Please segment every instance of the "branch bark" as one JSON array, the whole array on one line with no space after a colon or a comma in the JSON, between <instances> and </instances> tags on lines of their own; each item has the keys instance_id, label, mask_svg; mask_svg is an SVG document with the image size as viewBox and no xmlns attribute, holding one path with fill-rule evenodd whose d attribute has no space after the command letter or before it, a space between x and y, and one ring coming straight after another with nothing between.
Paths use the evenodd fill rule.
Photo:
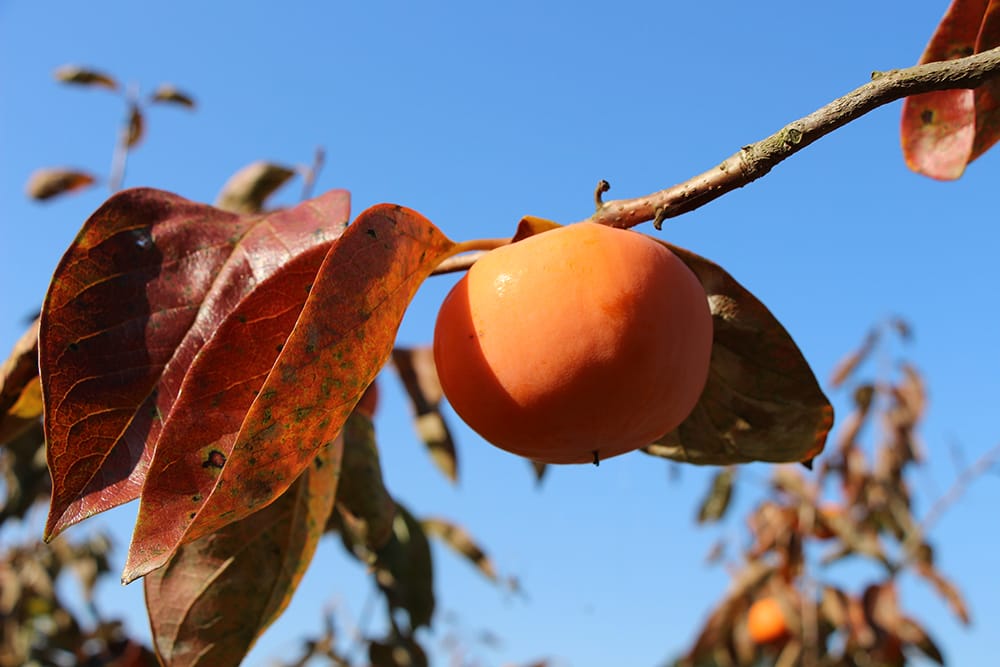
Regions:
<instances>
[{"instance_id":1,"label":"branch bark","mask_svg":"<svg viewBox=\"0 0 1000 667\"><path fill-rule=\"evenodd\" d=\"M790 123L774 134L753 144L745 146L710 170L664 190L642 197L601 202L599 198L596 213L584 220L626 229L652 219L657 230L664 219L677 216L700 207L730 191L741 187L764 176L776 165L822 137L869 112L888 103L913 95L934 91L975 88L987 80L1000 75L1000 47L973 56L883 72L874 72L871 81L804 117Z\"/></svg>"}]
</instances>

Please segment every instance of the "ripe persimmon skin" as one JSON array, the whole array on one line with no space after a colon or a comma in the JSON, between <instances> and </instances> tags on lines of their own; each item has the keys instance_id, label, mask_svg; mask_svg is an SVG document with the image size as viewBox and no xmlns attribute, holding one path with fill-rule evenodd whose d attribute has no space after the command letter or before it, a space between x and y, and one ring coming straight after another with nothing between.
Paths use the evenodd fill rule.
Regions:
<instances>
[{"instance_id":1,"label":"ripe persimmon skin","mask_svg":"<svg viewBox=\"0 0 1000 667\"><path fill-rule=\"evenodd\" d=\"M460 417L486 440L505 450L545 463L591 463L643 447L676 428L693 409L706 383L712 342L712 320L705 292L691 270L665 246L639 233L590 223L581 223L548 231L495 250L478 260L445 298L435 326L434 355L444 394Z\"/></svg>"},{"instance_id":2,"label":"ripe persimmon skin","mask_svg":"<svg viewBox=\"0 0 1000 667\"><path fill-rule=\"evenodd\" d=\"M774 597L766 597L757 600L752 604L748 612L747 622L750 638L758 645L768 644L780 641L788 637L789 633L789 628L780 604Z\"/></svg>"}]
</instances>

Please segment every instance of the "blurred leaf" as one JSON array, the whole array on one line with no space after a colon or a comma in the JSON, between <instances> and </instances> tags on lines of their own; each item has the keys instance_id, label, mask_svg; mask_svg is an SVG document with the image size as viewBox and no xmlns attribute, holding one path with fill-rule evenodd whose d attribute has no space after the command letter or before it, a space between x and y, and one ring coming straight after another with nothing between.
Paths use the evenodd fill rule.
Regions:
<instances>
[{"instance_id":1,"label":"blurred leaf","mask_svg":"<svg viewBox=\"0 0 1000 667\"><path fill-rule=\"evenodd\" d=\"M31 176L26 186L26 194L32 199L44 201L60 195L84 189L96 182L95 177L86 172L78 170L61 168L43 168L35 171Z\"/></svg>"},{"instance_id":2,"label":"blurred leaf","mask_svg":"<svg viewBox=\"0 0 1000 667\"><path fill-rule=\"evenodd\" d=\"M899 636L906 644L914 646L927 657L942 666L945 664L943 656L936 644L923 627L913 620L909 618L902 618L899 628Z\"/></svg>"},{"instance_id":3,"label":"blurred leaf","mask_svg":"<svg viewBox=\"0 0 1000 667\"><path fill-rule=\"evenodd\" d=\"M342 442L339 438L329 449L321 453L284 494L265 508L212 534L180 547L164 567L146 576L144 587L156 651L162 662L174 667L196 666L219 667L239 665L258 637L285 609L311 560L333 505L338 479Z\"/></svg>"},{"instance_id":4,"label":"blurred leaf","mask_svg":"<svg viewBox=\"0 0 1000 667\"><path fill-rule=\"evenodd\" d=\"M822 616L830 625L836 628L846 627L848 622L848 596L844 592L837 588L832 586L824 586L822 590L820 608L820 612Z\"/></svg>"},{"instance_id":5,"label":"blurred leaf","mask_svg":"<svg viewBox=\"0 0 1000 667\"><path fill-rule=\"evenodd\" d=\"M148 466L192 361L227 319L252 293L261 305L260 314L293 308L289 294L302 301L322 259L348 219L349 195L336 190L289 210L263 217L242 218L153 189L133 189L116 194L91 216L57 267L45 303L39 331L39 352L50 468L55 483L46 534L50 537L86 517L137 498ZM233 375L277 354L276 346L284 342L287 331L268 350L261 335L248 348L233 346L238 358L228 371ZM218 409L205 410L210 403L197 403L180 417L189 422L195 434L222 417ZM191 445L191 432L179 435L186 447ZM230 346L232 341L215 339L215 345ZM192 509L182 502L184 516ZM175 493L187 491L182 483Z\"/></svg>"},{"instance_id":6,"label":"blurred leaf","mask_svg":"<svg viewBox=\"0 0 1000 667\"><path fill-rule=\"evenodd\" d=\"M835 388L841 386L869 356L877 343L880 336L878 329L872 329L867 335L859 348L840 361L835 368L830 379L830 385Z\"/></svg>"},{"instance_id":7,"label":"blurred leaf","mask_svg":"<svg viewBox=\"0 0 1000 667\"><path fill-rule=\"evenodd\" d=\"M397 503L397 513L393 522L393 535L389 542L377 553L375 567L376 583L386 596L391 610L402 609L408 613L411 633L423 626L429 626L434 611L435 603L433 588L433 571L430 547L422 526L405 507Z\"/></svg>"},{"instance_id":8,"label":"blurred leaf","mask_svg":"<svg viewBox=\"0 0 1000 667\"><path fill-rule=\"evenodd\" d=\"M904 99L901 126L903 152L907 166L914 171L936 179L951 180L961 176L967 164L982 154L1000 138L1000 83L993 79L974 90L963 89L929 92ZM946 61L986 51L1000 44L1000 5L989 0L953 0L920 59L920 63Z\"/></svg>"},{"instance_id":9,"label":"blurred leaf","mask_svg":"<svg viewBox=\"0 0 1000 667\"><path fill-rule=\"evenodd\" d=\"M277 190L296 174L295 170L278 164L258 160L235 173L224 185L216 200L215 205L222 210L236 213L251 214L262 211L266 200Z\"/></svg>"},{"instance_id":10,"label":"blurred leaf","mask_svg":"<svg viewBox=\"0 0 1000 667\"><path fill-rule=\"evenodd\" d=\"M368 650L371 667L426 667L429 663L425 652L418 642L411 637L395 637L383 642L374 640L369 643Z\"/></svg>"},{"instance_id":11,"label":"blurred leaf","mask_svg":"<svg viewBox=\"0 0 1000 667\"><path fill-rule=\"evenodd\" d=\"M914 569L918 574L932 584L935 589L948 603L953 613L963 624L967 625L971 624L971 618L964 598L952 582L951 582L932 565L925 562L916 562Z\"/></svg>"},{"instance_id":12,"label":"blurred leaf","mask_svg":"<svg viewBox=\"0 0 1000 667\"><path fill-rule=\"evenodd\" d=\"M41 408L40 404L32 402L33 392L37 391L38 364L37 360L38 320L35 320L15 344L10 355L0 366L0 444L9 440L25 429L40 416L40 412L35 412L32 408Z\"/></svg>"},{"instance_id":13,"label":"blurred leaf","mask_svg":"<svg viewBox=\"0 0 1000 667\"><path fill-rule=\"evenodd\" d=\"M35 503L47 501L50 493L50 479L45 457L44 437L40 420L35 419L17 435L6 441L0 449L0 484L4 489L2 503L0 507L0 526L9 518L23 519L28 511ZM0 598L3 598L3 585L0 581Z\"/></svg>"},{"instance_id":14,"label":"blurred leaf","mask_svg":"<svg viewBox=\"0 0 1000 667\"><path fill-rule=\"evenodd\" d=\"M340 486L337 497L337 507L346 530L350 530L352 541L361 543L370 551L375 551L385 545L392 535L392 523L395 516L395 504L385 487L372 423L368 417L354 412L348 418L343 430L344 450Z\"/></svg>"},{"instance_id":15,"label":"blurred leaf","mask_svg":"<svg viewBox=\"0 0 1000 667\"><path fill-rule=\"evenodd\" d=\"M415 423L418 434L427 447L433 461L438 468L454 483L457 479L457 454L452 436L439 409L440 402L443 394L435 367L432 347L420 347L418 348L394 348L392 355L393 365L399 375L409 397L415 413Z\"/></svg>"},{"instance_id":16,"label":"blurred leaf","mask_svg":"<svg viewBox=\"0 0 1000 667\"><path fill-rule=\"evenodd\" d=\"M489 579L497 583L497 575L492 561L464 528L443 518L426 518L420 521L426 533L441 540L451 548L467 559Z\"/></svg>"},{"instance_id":17,"label":"blurred leaf","mask_svg":"<svg viewBox=\"0 0 1000 667\"><path fill-rule=\"evenodd\" d=\"M176 88L172 84L164 83L157 87L149 100L156 103L164 103L178 105L190 109L194 109L196 105L192 97Z\"/></svg>"},{"instance_id":18,"label":"blurred leaf","mask_svg":"<svg viewBox=\"0 0 1000 667\"><path fill-rule=\"evenodd\" d=\"M689 417L675 430L644 450L648 453L688 463L722 465L753 461L792 462L810 460L822 451L833 422L833 410L806 361L790 336L764 305L719 266L686 250L666 244L696 274L706 291L713 315L714 337L708 382L700 400Z\"/></svg>"},{"instance_id":19,"label":"blurred leaf","mask_svg":"<svg viewBox=\"0 0 1000 667\"><path fill-rule=\"evenodd\" d=\"M127 133L125 145L130 148L139 144L143 138L145 133L145 123L143 114L138 104L132 103L130 107Z\"/></svg>"},{"instance_id":20,"label":"blurred leaf","mask_svg":"<svg viewBox=\"0 0 1000 667\"><path fill-rule=\"evenodd\" d=\"M56 69L54 76L57 81L64 83L89 86L103 87L112 90L118 90L118 83L109 75L93 69L72 65L65 65Z\"/></svg>"},{"instance_id":21,"label":"blurred leaf","mask_svg":"<svg viewBox=\"0 0 1000 667\"><path fill-rule=\"evenodd\" d=\"M220 325L192 363L149 466L125 573L126 581L158 567L178 545L216 531L266 505L283 492L320 450L336 437L360 397L389 358L398 327L417 288L454 246L433 224L411 209L384 204L365 210L331 246L317 272L311 265L293 271L289 264L267 285L252 291ZM200 505L193 508L190 497L199 493ZM226 407L205 412L205 405ZM307 296L304 306L292 301Z\"/></svg>"},{"instance_id":22,"label":"blurred leaf","mask_svg":"<svg viewBox=\"0 0 1000 667\"><path fill-rule=\"evenodd\" d=\"M729 507L733 492L733 484L736 471L734 467L728 467L715 474L708 493L700 505L697 517L698 523L712 523L721 519Z\"/></svg>"}]
</instances>

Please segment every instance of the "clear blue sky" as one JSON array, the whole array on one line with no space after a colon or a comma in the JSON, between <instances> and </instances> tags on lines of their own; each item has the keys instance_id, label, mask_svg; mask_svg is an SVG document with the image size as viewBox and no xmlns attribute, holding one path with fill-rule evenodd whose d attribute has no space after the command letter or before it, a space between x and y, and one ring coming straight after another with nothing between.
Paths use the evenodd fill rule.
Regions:
<instances>
[{"instance_id":1,"label":"clear blue sky","mask_svg":"<svg viewBox=\"0 0 1000 667\"><path fill-rule=\"evenodd\" d=\"M41 206L26 200L22 186L35 167L68 164L106 173L122 106L112 95L56 85L51 72L66 62L95 66L148 90L170 80L198 98L198 111L153 108L146 140L130 160L127 184L158 186L195 200L212 201L229 174L256 159L305 164L318 144L329 153L319 188L350 188L356 211L386 200L420 210L454 239L504 236L525 213L567 222L588 216L597 180L611 181L611 196L638 196L683 180L866 81L872 71L913 64L945 8L946 2L734 3L600 2L275 2L59 3L0 0L0 344L5 355L42 298L57 259L106 192L94 191ZM933 463L914 479L923 510L951 484L955 471L948 448L959 445L970 460L1000 439L996 415L1000 384L996 191L999 152L987 154L957 183L939 184L907 172L899 155L898 103L872 113L793 157L762 180L667 225L665 237L719 262L763 300L790 330L821 379L872 323L897 312L916 327L912 358L926 373L933 403L923 434ZM657 664L688 646L704 615L729 584L723 571L705 566L702 558L721 531L695 528L692 517L710 471L685 468L678 482L668 482L667 464L636 454L589 466L557 469L537 491L525 463L483 443L454 419L461 457L461 482L453 489L435 472L409 427L402 393L386 380L379 432L389 488L419 514L444 514L471 528L504 574L520 577L528 600L503 594L446 551L437 549L440 639L450 609L470 636L485 628L503 638L500 649L477 649L490 665L553 656L574 667ZM939 562L968 596L976 625L961 629L926 586L905 586L902 602L931 628L954 666L995 662L1000 583L999 479L995 475L978 481L935 530ZM370 593L364 572L328 540L286 615L261 641L247 665L267 665L269 656L295 656L302 631L317 629L322 608L344 611L342 627L360 614ZM429 342L435 309L452 280L438 277L422 290L399 335L405 344ZM110 580L98 598L107 613L125 613L137 634L146 632L139 584L123 589ZM124 549L135 505L93 521L111 528ZM742 527L735 514L721 532L737 537ZM746 481L737 492L749 503L758 487ZM296 183L278 201L291 203L298 194ZM755 466L751 476L760 481L769 471Z\"/></svg>"}]
</instances>

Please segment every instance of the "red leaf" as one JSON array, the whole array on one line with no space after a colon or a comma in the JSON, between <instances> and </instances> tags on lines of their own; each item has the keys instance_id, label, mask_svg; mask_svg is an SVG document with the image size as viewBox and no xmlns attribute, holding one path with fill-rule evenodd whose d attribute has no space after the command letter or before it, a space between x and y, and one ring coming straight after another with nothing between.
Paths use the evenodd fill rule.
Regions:
<instances>
[{"instance_id":1,"label":"red leaf","mask_svg":"<svg viewBox=\"0 0 1000 667\"><path fill-rule=\"evenodd\" d=\"M974 152L977 142L977 94L970 90L938 91L912 96L904 100L901 125L902 147L907 166L914 171L936 179L951 180L961 176L967 164L979 154ZM953 0L920 59L919 64L950 60L970 55L981 50L977 40L990 0ZM984 111L992 102L983 100Z\"/></svg>"},{"instance_id":2,"label":"red leaf","mask_svg":"<svg viewBox=\"0 0 1000 667\"><path fill-rule=\"evenodd\" d=\"M342 442L339 438L330 451L322 453L278 500L261 510L212 534L180 547L166 566L146 577L144 587L155 648L161 661L174 667L201 665L208 667L239 664L257 638L285 609L311 560L333 506L338 480Z\"/></svg>"},{"instance_id":3,"label":"red leaf","mask_svg":"<svg viewBox=\"0 0 1000 667\"><path fill-rule=\"evenodd\" d=\"M43 308L39 338L39 362L42 379L49 466L55 483L46 533L48 539L83 518L137 498L152 452L189 366L208 337L254 286L271 276L294 257L313 255L315 267L346 221L349 198L345 191L333 191L299 207L267 216L240 217L160 191L135 188L112 197L87 222L57 268Z\"/></svg>"},{"instance_id":4,"label":"red leaf","mask_svg":"<svg viewBox=\"0 0 1000 667\"><path fill-rule=\"evenodd\" d=\"M275 302L275 289L288 302L298 293L281 285L252 292L220 327L191 366L179 398L150 465L123 579L132 580L164 564L178 545L209 534L262 508L281 495L322 448L335 438L355 404L389 356L403 314L418 286L455 246L419 213L400 207L381 204L362 213L326 255L302 311Z\"/></svg>"}]
</instances>

